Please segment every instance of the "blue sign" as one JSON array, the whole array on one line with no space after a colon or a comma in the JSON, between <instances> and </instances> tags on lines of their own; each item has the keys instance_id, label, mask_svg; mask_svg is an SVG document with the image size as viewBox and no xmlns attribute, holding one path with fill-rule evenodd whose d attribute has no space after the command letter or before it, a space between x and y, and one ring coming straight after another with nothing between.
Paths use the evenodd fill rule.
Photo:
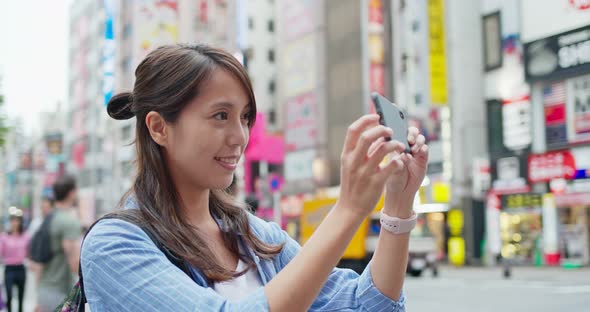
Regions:
<instances>
[{"instance_id":1,"label":"blue sign","mask_svg":"<svg viewBox=\"0 0 590 312\"><path fill-rule=\"evenodd\" d=\"M115 59L116 45L114 33L114 24L115 16L116 0L104 0L105 12L106 14L104 43L102 63L103 67L103 87L102 89L104 97L104 104L106 105L113 95L115 87L115 81L114 77L115 67Z\"/></svg>"},{"instance_id":2,"label":"blue sign","mask_svg":"<svg viewBox=\"0 0 590 312\"><path fill-rule=\"evenodd\" d=\"M282 182L283 182L280 176L274 174L270 176L270 178L269 182L271 191L274 192L279 191L282 186Z\"/></svg>"},{"instance_id":3,"label":"blue sign","mask_svg":"<svg viewBox=\"0 0 590 312\"><path fill-rule=\"evenodd\" d=\"M590 178L590 169L579 169L575 171L577 172L576 173L574 179L583 179Z\"/></svg>"}]
</instances>

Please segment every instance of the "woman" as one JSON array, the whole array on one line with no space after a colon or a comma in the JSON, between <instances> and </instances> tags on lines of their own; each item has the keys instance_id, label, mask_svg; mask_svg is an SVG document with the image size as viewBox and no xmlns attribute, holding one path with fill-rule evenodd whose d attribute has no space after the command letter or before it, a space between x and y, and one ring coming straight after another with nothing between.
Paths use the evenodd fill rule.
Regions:
<instances>
[{"instance_id":1,"label":"woman","mask_svg":"<svg viewBox=\"0 0 590 312\"><path fill-rule=\"evenodd\" d=\"M26 276L26 270L24 264L27 253L30 236L23 231L23 226L22 211L17 210L17 213L10 216L10 233L0 235L0 255L4 261L5 267L4 279L6 288L8 312L12 311L11 302L13 293L13 289L16 285L18 292L18 312L23 312L23 305Z\"/></svg>"},{"instance_id":2,"label":"woman","mask_svg":"<svg viewBox=\"0 0 590 312\"><path fill-rule=\"evenodd\" d=\"M141 227L123 220L109 219L100 221L89 233L83 245L81 259L85 292L92 311L329 311L338 310L373 311L403 311L405 299L401 292L407 260L409 233L382 230L373 260L361 276L351 271L334 268L357 229L377 204L383 189L387 189L384 212L387 216L413 220L412 202L425 174L427 159L427 147L416 129L412 127L408 138L413 147L413 156L405 153L384 166L379 164L386 154L403 152L403 143L383 139L392 135L391 130L379 125L378 115L363 116L349 127L342 155L340 199L305 246L301 247L275 224L262 221L234 202L224 190L230 185L238 162L246 147L257 109L249 78L240 63L227 52L203 45L189 46L164 46L150 53L138 66L133 93L118 94L108 104L109 115L116 119L136 118L137 175L132 189L122 200L125 209L137 209L143 221ZM189 276L173 265L142 229L148 227L166 249L189 265Z\"/></svg>"}]
</instances>

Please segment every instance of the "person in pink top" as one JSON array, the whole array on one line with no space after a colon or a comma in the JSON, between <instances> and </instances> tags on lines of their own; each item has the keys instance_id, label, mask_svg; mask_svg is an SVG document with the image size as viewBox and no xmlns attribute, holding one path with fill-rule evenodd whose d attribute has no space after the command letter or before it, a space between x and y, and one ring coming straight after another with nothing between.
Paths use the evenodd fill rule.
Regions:
<instances>
[{"instance_id":1,"label":"person in pink top","mask_svg":"<svg viewBox=\"0 0 590 312\"><path fill-rule=\"evenodd\" d=\"M23 312L23 304L26 275L26 270L24 264L27 253L30 236L23 231L23 224L22 215L15 214L10 216L10 223L11 227L9 233L4 233L0 235L0 255L5 265L5 282L7 298L7 311L12 312L11 304L13 287L16 286L18 290L18 311Z\"/></svg>"}]
</instances>

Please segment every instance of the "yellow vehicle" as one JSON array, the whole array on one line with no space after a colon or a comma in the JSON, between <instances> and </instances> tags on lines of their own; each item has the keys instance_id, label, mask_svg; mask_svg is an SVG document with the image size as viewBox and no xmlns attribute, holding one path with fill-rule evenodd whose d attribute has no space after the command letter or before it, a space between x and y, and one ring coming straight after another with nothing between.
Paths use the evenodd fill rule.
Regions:
<instances>
[{"instance_id":1,"label":"yellow vehicle","mask_svg":"<svg viewBox=\"0 0 590 312\"><path fill-rule=\"evenodd\" d=\"M445 204L445 208L433 209L427 205L419 205L414 208L419 213L419 221L417 226L410 236L410 244L407 271L411 276L420 276L425 269L430 268L434 276L438 275L437 255L437 237L442 235L433 235L431 229L439 228L437 232L443 231L440 224L444 225L443 216L447 209ZM383 206L384 200L383 195L371 214L361 225L348 246L338 266L352 269L359 273L362 272L372 257L376 247L380 228L379 213ZM302 245L308 240L324 218L337 201L337 197L323 197L310 200L304 202L300 219L300 233L299 240ZM421 208L431 208L425 210Z\"/></svg>"},{"instance_id":2,"label":"yellow vehicle","mask_svg":"<svg viewBox=\"0 0 590 312\"><path fill-rule=\"evenodd\" d=\"M346 250L338 267L345 267L350 268L360 273L364 269L371 257L375 249L377 236L371 235L371 220L377 217L383 205L384 200L382 195L371 216L364 221L352 239ZM304 202L302 212L300 218L300 235L299 240L302 245L308 240L324 218L337 201L337 197L325 197L321 198L317 198Z\"/></svg>"}]
</instances>

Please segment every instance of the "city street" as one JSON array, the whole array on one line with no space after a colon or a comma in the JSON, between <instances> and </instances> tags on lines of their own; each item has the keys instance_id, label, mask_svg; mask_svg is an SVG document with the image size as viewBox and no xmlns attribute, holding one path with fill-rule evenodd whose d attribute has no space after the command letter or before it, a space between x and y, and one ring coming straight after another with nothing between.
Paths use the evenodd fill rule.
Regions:
<instances>
[{"instance_id":1,"label":"city street","mask_svg":"<svg viewBox=\"0 0 590 312\"><path fill-rule=\"evenodd\" d=\"M429 272L420 278L407 277L405 289L407 297L407 311L415 312L438 311L468 312L475 311L480 312L497 311L508 312L533 311L537 312L562 311L589 311L590 299L590 269L566 270L559 268L525 268L513 268L513 276L509 279L503 279L500 268L442 268L438 278L433 278Z\"/></svg>"},{"instance_id":2,"label":"city street","mask_svg":"<svg viewBox=\"0 0 590 312\"><path fill-rule=\"evenodd\" d=\"M587 311L590 304L590 268L574 270L566 270L559 268L513 268L513 278L507 280L502 278L500 269L494 268L459 268L445 267L440 270L439 278L433 278L429 271L422 278L414 278L407 276L405 289L407 300L407 311L416 312L448 311L457 312L495 312L499 311L510 312L533 311L537 312L570 311ZM30 278L27 288L25 312L33 311L35 294L33 284Z\"/></svg>"}]
</instances>

